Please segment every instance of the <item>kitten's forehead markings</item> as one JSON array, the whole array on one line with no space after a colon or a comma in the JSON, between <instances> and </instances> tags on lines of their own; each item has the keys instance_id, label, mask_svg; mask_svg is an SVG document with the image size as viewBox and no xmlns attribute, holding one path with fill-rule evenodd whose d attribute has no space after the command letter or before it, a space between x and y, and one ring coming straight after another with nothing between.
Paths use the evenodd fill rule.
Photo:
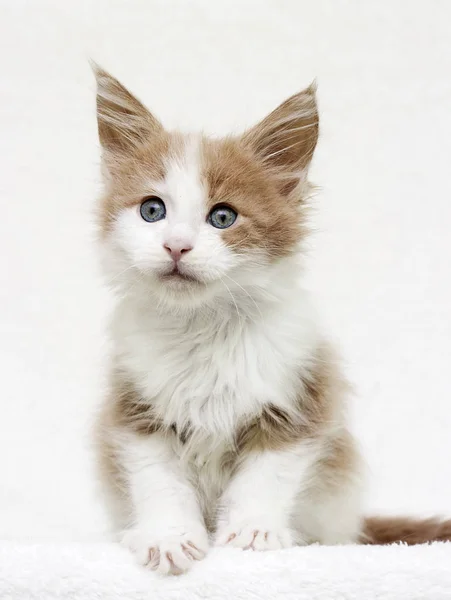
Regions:
<instances>
[{"instance_id":1,"label":"kitten's forehead markings","mask_svg":"<svg viewBox=\"0 0 451 600\"><path fill-rule=\"evenodd\" d=\"M197 228L203 219L206 203L205 190L201 180L200 170L201 152L201 141L200 136L191 135L184 138L181 152L171 154L166 161L166 172L164 180L165 190L173 209L174 223L184 223Z\"/></svg>"}]
</instances>

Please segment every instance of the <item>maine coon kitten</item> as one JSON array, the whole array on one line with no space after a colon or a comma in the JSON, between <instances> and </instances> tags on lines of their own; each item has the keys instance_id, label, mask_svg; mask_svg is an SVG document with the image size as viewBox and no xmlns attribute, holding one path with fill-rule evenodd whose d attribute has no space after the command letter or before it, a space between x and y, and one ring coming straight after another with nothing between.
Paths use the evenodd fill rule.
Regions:
<instances>
[{"instance_id":1,"label":"maine coon kitten","mask_svg":"<svg viewBox=\"0 0 451 600\"><path fill-rule=\"evenodd\" d=\"M104 475L122 519L123 539L141 562L162 573L180 573L205 556L210 543L254 550L275 549L310 543L387 542L402 538L412 542L451 537L451 522L361 519L362 464L346 422L347 385L334 352L322 335L302 282L302 246L306 233L307 172L318 138L318 117L314 85L293 96L242 136L219 139L170 132L113 77L96 67L98 122L105 190L99 209L102 241L109 277L118 299L110 332L114 346L109 393L99 422L100 456Z\"/></svg>"}]
</instances>

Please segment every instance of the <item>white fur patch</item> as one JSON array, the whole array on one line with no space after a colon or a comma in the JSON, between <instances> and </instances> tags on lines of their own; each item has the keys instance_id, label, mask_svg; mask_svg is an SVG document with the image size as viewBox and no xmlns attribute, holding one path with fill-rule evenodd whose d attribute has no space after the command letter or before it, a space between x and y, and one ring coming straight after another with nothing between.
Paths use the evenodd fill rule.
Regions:
<instances>
[{"instance_id":1,"label":"white fur patch","mask_svg":"<svg viewBox=\"0 0 451 600\"><path fill-rule=\"evenodd\" d=\"M208 548L208 538L194 491L186 480L176 456L163 436L157 434L146 438L141 436L131 435L123 443L121 462L127 477L132 510L130 527L124 532L122 542L134 552L138 561L164 574L181 572L187 570L193 561L203 558Z\"/></svg>"},{"instance_id":2,"label":"white fur patch","mask_svg":"<svg viewBox=\"0 0 451 600\"><path fill-rule=\"evenodd\" d=\"M320 455L320 446L309 441L300 443L295 447L282 451L266 451L262 453L248 456L243 466L231 482L222 498L217 539L219 545L230 545L243 548L266 549L275 549L305 542L292 528L291 518L295 510L296 500L310 487L309 471Z\"/></svg>"}]
</instances>

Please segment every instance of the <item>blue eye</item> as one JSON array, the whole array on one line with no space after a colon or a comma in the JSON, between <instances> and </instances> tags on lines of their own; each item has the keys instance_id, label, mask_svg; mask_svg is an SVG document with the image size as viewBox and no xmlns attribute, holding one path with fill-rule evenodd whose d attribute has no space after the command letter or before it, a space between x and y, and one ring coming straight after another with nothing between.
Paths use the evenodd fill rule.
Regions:
<instances>
[{"instance_id":1,"label":"blue eye","mask_svg":"<svg viewBox=\"0 0 451 600\"><path fill-rule=\"evenodd\" d=\"M156 222L165 218L166 214L166 210L164 202L160 198L156 197L150 197L143 201L140 207L140 213L142 218L147 222L151 223Z\"/></svg>"},{"instance_id":2,"label":"blue eye","mask_svg":"<svg viewBox=\"0 0 451 600\"><path fill-rule=\"evenodd\" d=\"M212 209L208 217L208 222L216 228L221 229L225 229L231 226L235 222L237 217L237 213L233 209L226 205L219 205Z\"/></svg>"}]
</instances>

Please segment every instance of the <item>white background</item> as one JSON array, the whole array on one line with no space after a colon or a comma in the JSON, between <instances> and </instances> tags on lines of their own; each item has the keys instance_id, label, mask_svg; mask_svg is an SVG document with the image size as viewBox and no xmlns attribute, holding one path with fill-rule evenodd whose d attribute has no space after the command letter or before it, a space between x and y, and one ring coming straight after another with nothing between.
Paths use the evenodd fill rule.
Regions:
<instances>
[{"instance_id":1,"label":"white background","mask_svg":"<svg viewBox=\"0 0 451 600\"><path fill-rule=\"evenodd\" d=\"M370 466L368 511L451 514L451 282L450 278L451 180L451 5L448 1L362 0L178 0L60 0L48 1L1 0L0 29L0 202L0 537L75 539L98 538L105 534L106 521L96 493L89 442L92 417L102 392L103 330L108 309L108 296L98 281L93 212L99 185L93 78L87 62L89 55L110 70L147 103L166 124L218 133L240 130L317 77L323 130L311 176L322 189L316 200L309 279L333 337L340 341L356 391L353 422Z\"/></svg>"}]
</instances>

